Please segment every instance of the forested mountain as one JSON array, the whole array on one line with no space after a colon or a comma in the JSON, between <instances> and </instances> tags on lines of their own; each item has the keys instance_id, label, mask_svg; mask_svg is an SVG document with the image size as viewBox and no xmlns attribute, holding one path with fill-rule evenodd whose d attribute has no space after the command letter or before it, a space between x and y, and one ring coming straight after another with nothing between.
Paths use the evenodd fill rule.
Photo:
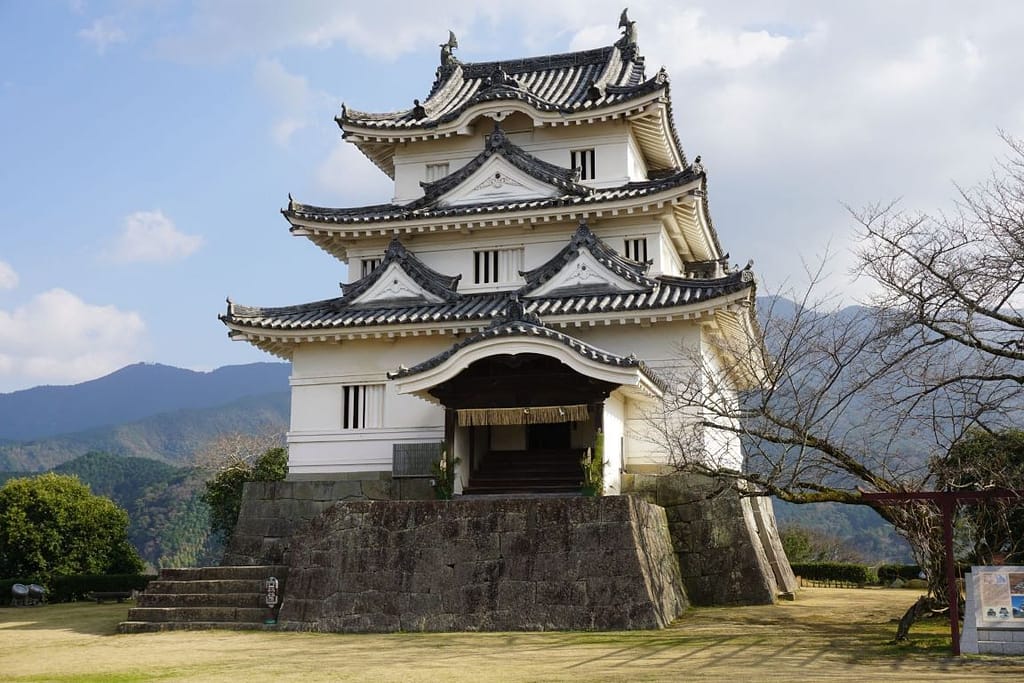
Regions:
<instances>
[{"instance_id":1,"label":"forested mountain","mask_svg":"<svg viewBox=\"0 0 1024 683\"><path fill-rule=\"evenodd\" d=\"M289 363L259 363L223 367L210 372L199 372L157 364L140 363L126 367L101 378L69 386L42 386L0 395L0 441L36 441L49 437L123 424L169 412L210 408L233 402L248 396L288 391Z\"/></svg>"},{"instance_id":2,"label":"forested mountain","mask_svg":"<svg viewBox=\"0 0 1024 683\"><path fill-rule=\"evenodd\" d=\"M221 540L210 536L208 509L200 499L208 473L191 467L179 467L146 458L123 457L93 451L56 467L51 471L77 477L96 494L108 497L129 513L129 538L144 560L153 568L173 566L194 566L216 563L221 549ZM33 476L39 473L1 472L0 485L14 477Z\"/></svg>"},{"instance_id":3,"label":"forested mountain","mask_svg":"<svg viewBox=\"0 0 1024 683\"><path fill-rule=\"evenodd\" d=\"M259 363L200 373L152 364L133 365L99 379L73 386L40 388L0 395L0 434L7 438L0 446L0 483L14 476L27 476L49 470L78 476L95 493L109 497L129 512L131 541L152 567L208 564L217 560L218 541L210 538L207 506L199 499L208 473L192 467L194 454L221 434L285 432L289 419L290 394L288 388L289 364Z\"/></svg>"},{"instance_id":4,"label":"forested mountain","mask_svg":"<svg viewBox=\"0 0 1024 683\"><path fill-rule=\"evenodd\" d=\"M110 427L63 435L35 441L0 443L0 471L45 471L89 452L98 451L123 456L149 458L173 464L189 464L193 454L218 435L238 432L247 433L284 432L288 427L290 394L286 391L242 398L216 407L180 410Z\"/></svg>"}]
</instances>

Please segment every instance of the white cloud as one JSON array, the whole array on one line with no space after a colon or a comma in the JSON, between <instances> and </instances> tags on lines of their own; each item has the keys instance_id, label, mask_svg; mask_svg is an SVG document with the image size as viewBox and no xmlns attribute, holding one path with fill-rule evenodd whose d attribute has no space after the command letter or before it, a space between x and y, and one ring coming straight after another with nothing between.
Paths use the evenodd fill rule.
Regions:
<instances>
[{"instance_id":1,"label":"white cloud","mask_svg":"<svg viewBox=\"0 0 1024 683\"><path fill-rule=\"evenodd\" d=\"M28 386L44 383L72 383L99 376L141 359L145 338L145 325L139 313L122 311L113 306L102 306L86 303L71 292L56 288L37 295L26 305L9 311L0 309L0 385L7 388Z\"/></svg>"},{"instance_id":2,"label":"white cloud","mask_svg":"<svg viewBox=\"0 0 1024 683\"><path fill-rule=\"evenodd\" d=\"M330 0L307 0L297 3L284 3L277 0L231 0L223 2L197 4L186 31L164 36L159 45L161 52L175 59L189 62L223 59L245 54L264 54L289 47L324 48L340 43L377 58L394 59L421 46L426 42L439 42L446 34L448 18L432 3L408 3L400 7L393 2L363 3L358 5ZM453 0L445 8L452 18L476 13L473 4L463 0Z\"/></svg>"},{"instance_id":3,"label":"white cloud","mask_svg":"<svg viewBox=\"0 0 1024 683\"><path fill-rule=\"evenodd\" d=\"M113 260L124 263L168 261L186 257L201 247L204 241L201 236L184 234L178 230L172 220L158 210L156 211L137 211L125 217L123 230L118 239L113 252Z\"/></svg>"},{"instance_id":4,"label":"white cloud","mask_svg":"<svg viewBox=\"0 0 1024 683\"><path fill-rule=\"evenodd\" d=\"M324 93L311 89L306 78L290 73L277 59L261 59L256 64L253 74L253 81L272 104L278 115L270 129L271 137L276 144L282 147L287 147L295 133L318 123L317 116L321 116L332 107L335 100Z\"/></svg>"},{"instance_id":5,"label":"white cloud","mask_svg":"<svg viewBox=\"0 0 1024 683\"><path fill-rule=\"evenodd\" d=\"M339 140L328 156L316 169L315 179L318 187L332 193L337 202L349 202L355 205L381 202L383 198L389 198L393 192L393 182L371 162L352 144Z\"/></svg>"},{"instance_id":6,"label":"white cloud","mask_svg":"<svg viewBox=\"0 0 1024 683\"><path fill-rule=\"evenodd\" d=\"M751 31L736 27L726 28L710 25L704 12L697 9L688 9L677 13L669 12L662 16L641 37L641 43L645 50L654 50L658 53L672 57L672 61L678 70L704 66L726 69L740 69L775 61L793 42L792 38L782 35L775 35L766 30Z\"/></svg>"},{"instance_id":7,"label":"white cloud","mask_svg":"<svg viewBox=\"0 0 1024 683\"><path fill-rule=\"evenodd\" d=\"M9 264L3 261L0 261L0 290L9 290L17 287L19 280L18 274L16 272Z\"/></svg>"},{"instance_id":8,"label":"white cloud","mask_svg":"<svg viewBox=\"0 0 1024 683\"><path fill-rule=\"evenodd\" d=\"M91 26L78 32L78 36L87 42L92 43L98 54L103 54L110 45L127 42L127 35L123 29L117 25L111 16L94 20Z\"/></svg>"}]
</instances>

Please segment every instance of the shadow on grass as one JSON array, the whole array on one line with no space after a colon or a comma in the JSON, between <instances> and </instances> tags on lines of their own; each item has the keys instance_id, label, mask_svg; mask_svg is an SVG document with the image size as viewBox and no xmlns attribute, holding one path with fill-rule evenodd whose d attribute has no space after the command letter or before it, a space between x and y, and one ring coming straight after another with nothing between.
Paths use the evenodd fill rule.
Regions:
<instances>
[{"instance_id":1,"label":"shadow on grass","mask_svg":"<svg viewBox=\"0 0 1024 683\"><path fill-rule=\"evenodd\" d=\"M69 631L82 634L103 636L116 634L118 624L127 619L128 611L132 605L128 603L97 604L86 602L77 602L25 607L0 607L0 643L4 640L4 634L13 631L38 630Z\"/></svg>"}]
</instances>

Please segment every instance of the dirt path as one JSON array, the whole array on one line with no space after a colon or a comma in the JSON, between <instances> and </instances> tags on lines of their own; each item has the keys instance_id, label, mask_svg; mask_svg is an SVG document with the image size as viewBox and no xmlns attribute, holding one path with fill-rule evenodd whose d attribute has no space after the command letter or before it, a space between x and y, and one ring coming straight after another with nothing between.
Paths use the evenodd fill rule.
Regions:
<instances>
[{"instance_id":1,"label":"dirt path","mask_svg":"<svg viewBox=\"0 0 1024 683\"><path fill-rule=\"evenodd\" d=\"M872 680L1021 680L1024 676L1024 658L949 658L946 624L925 624L909 646L888 645L895 628L893 622L916 596L906 591L803 589L797 602L765 607L693 609L665 631L598 633L487 633L359 635L206 631L114 636L115 624L126 615L127 606L79 604L0 610L0 679L14 681L229 681L237 683L256 681L473 681L666 681L699 680L761 681Z\"/></svg>"}]
</instances>

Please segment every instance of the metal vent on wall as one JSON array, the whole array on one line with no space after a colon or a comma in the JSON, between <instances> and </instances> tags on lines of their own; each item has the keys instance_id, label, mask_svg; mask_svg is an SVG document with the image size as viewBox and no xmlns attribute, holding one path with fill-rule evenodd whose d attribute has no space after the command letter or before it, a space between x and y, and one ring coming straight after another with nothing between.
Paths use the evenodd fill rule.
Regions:
<instances>
[{"instance_id":1,"label":"metal vent on wall","mask_svg":"<svg viewBox=\"0 0 1024 683\"><path fill-rule=\"evenodd\" d=\"M443 442L429 442L425 443L393 443L392 478L424 478L433 476L431 467L440 459L443 448Z\"/></svg>"}]
</instances>

